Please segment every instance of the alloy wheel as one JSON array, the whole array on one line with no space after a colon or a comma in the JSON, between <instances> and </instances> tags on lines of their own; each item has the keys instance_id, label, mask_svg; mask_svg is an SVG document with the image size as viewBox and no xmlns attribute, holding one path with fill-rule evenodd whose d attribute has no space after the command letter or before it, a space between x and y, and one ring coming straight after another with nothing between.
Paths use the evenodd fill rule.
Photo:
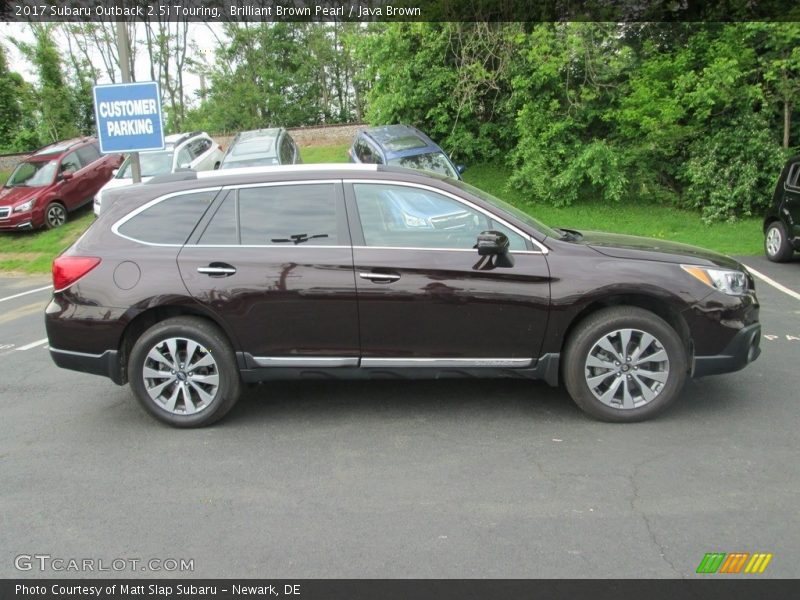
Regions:
<instances>
[{"instance_id":1,"label":"alloy wheel","mask_svg":"<svg viewBox=\"0 0 800 600\"><path fill-rule=\"evenodd\" d=\"M63 225L66 221L66 211L62 205L55 203L48 207L46 216L48 225L51 228L55 228Z\"/></svg>"},{"instance_id":2,"label":"alloy wheel","mask_svg":"<svg viewBox=\"0 0 800 600\"><path fill-rule=\"evenodd\" d=\"M593 395L604 404L613 408L627 410L638 408L654 400L662 391L669 377L669 359L663 344L652 334L636 329L618 329L606 334L594 343L586 359L584 373L586 382Z\"/></svg>"},{"instance_id":3,"label":"alloy wheel","mask_svg":"<svg viewBox=\"0 0 800 600\"><path fill-rule=\"evenodd\" d=\"M191 339L174 337L159 341L147 354L142 371L142 375L147 393L156 404L169 413L179 415L192 415L204 410L215 400L220 383L219 370L216 360L209 350Z\"/></svg>"},{"instance_id":4,"label":"alloy wheel","mask_svg":"<svg viewBox=\"0 0 800 600\"><path fill-rule=\"evenodd\" d=\"M767 233L766 244L767 251L770 256L776 256L780 250L782 242L781 233L778 227L772 226Z\"/></svg>"}]
</instances>

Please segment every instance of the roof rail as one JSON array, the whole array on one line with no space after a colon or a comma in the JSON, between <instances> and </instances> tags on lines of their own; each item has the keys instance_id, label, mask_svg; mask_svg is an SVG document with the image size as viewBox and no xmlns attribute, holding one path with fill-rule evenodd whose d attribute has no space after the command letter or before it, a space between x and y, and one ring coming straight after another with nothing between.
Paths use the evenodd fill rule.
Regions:
<instances>
[{"instance_id":1,"label":"roof rail","mask_svg":"<svg viewBox=\"0 0 800 600\"><path fill-rule=\"evenodd\" d=\"M83 136L79 138L73 138L69 140L60 140L46 144L28 153L31 155L39 154L38 153L46 148L60 144L65 142L70 141L71 143L65 146L61 152L68 150L79 144L87 142L91 140L93 136Z\"/></svg>"}]
</instances>

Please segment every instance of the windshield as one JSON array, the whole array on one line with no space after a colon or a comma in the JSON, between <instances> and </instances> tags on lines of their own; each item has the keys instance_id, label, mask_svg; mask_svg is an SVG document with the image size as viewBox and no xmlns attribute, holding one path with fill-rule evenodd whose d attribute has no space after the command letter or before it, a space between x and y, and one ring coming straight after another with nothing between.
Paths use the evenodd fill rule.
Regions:
<instances>
[{"instance_id":1,"label":"windshield","mask_svg":"<svg viewBox=\"0 0 800 600\"><path fill-rule=\"evenodd\" d=\"M58 162L54 160L49 161L28 161L18 164L9 178L6 183L6 187L42 187L52 183L56 173Z\"/></svg>"},{"instance_id":2,"label":"windshield","mask_svg":"<svg viewBox=\"0 0 800 600\"><path fill-rule=\"evenodd\" d=\"M143 177L152 177L158 175L170 173L172 171L173 151L164 151L160 152L139 153L140 163L140 175ZM132 175L130 157L128 157L123 164L115 177L119 179L131 179Z\"/></svg>"},{"instance_id":3,"label":"windshield","mask_svg":"<svg viewBox=\"0 0 800 600\"><path fill-rule=\"evenodd\" d=\"M560 233L509 203L462 181L450 182L500 209L500 210L535 229L546 236L558 239L562 237Z\"/></svg>"},{"instance_id":4,"label":"windshield","mask_svg":"<svg viewBox=\"0 0 800 600\"><path fill-rule=\"evenodd\" d=\"M441 152L428 153L389 159L388 164L390 165L438 173L457 179L458 175L445 155Z\"/></svg>"}]
</instances>

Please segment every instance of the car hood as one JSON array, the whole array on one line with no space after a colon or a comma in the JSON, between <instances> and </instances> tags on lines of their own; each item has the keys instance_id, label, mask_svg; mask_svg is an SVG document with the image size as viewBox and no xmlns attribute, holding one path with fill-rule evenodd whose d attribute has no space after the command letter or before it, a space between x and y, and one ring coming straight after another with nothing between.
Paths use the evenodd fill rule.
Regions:
<instances>
[{"instance_id":1,"label":"car hood","mask_svg":"<svg viewBox=\"0 0 800 600\"><path fill-rule=\"evenodd\" d=\"M5 187L0 190L0 206L13 206L25 201L39 194L44 191L47 187L15 187L11 188Z\"/></svg>"},{"instance_id":2,"label":"car hood","mask_svg":"<svg viewBox=\"0 0 800 600\"><path fill-rule=\"evenodd\" d=\"M580 242L590 247L601 254L612 257L629 259L652 260L664 262L698 264L733 269L742 269L740 263L729 257L713 251L690 245L658 239L627 235L588 231L580 231L582 237Z\"/></svg>"}]
</instances>

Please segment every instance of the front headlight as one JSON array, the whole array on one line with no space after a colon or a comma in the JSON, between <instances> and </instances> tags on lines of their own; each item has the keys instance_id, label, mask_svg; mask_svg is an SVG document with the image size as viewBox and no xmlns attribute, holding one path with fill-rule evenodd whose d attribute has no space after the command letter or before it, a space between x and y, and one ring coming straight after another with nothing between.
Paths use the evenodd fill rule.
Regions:
<instances>
[{"instance_id":1,"label":"front headlight","mask_svg":"<svg viewBox=\"0 0 800 600\"><path fill-rule=\"evenodd\" d=\"M744 272L735 270L701 267L693 265L681 265L682 269L697 279L709 286L730 295L738 296L747 293L747 278Z\"/></svg>"},{"instance_id":2,"label":"front headlight","mask_svg":"<svg viewBox=\"0 0 800 600\"><path fill-rule=\"evenodd\" d=\"M37 198L33 198L13 208L13 213L25 212L29 212L32 208Z\"/></svg>"}]
</instances>

